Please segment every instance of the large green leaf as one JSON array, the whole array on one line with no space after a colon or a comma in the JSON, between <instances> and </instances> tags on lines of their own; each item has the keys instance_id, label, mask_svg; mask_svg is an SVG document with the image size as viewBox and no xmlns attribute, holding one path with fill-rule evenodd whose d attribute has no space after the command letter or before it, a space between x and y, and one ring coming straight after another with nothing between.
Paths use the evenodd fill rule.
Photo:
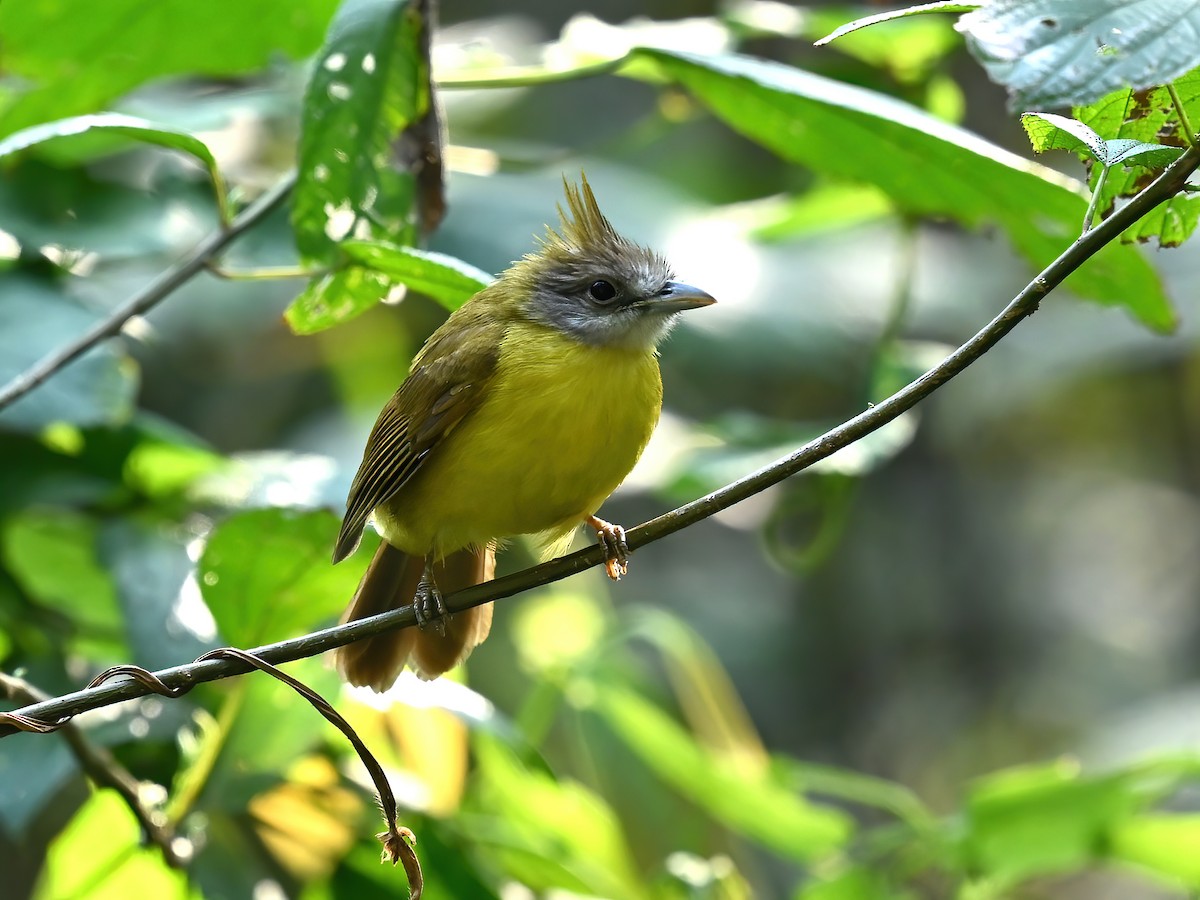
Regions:
<instances>
[{"instance_id":1,"label":"large green leaf","mask_svg":"<svg viewBox=\"0 0 1200 900\"><path fill-rule=\"evenodd\" d=\"M1052 262L1078 234L1088 205L1082 186L898 100L775 63L736 55L712 57L642 49L637 58L652 61L665 76L679 82L736 130L785 158L831 176L876 184L906 213L950 218L972 228L991 221L1002 226L1019 252L1038 270ZM1133 248L1118 245L1106 247L1066 281L1079 294L1104 303L1123 306L1147 325L1168 331L1176 322L1155 271Z\"/></svg>"},{"instance_id":2,"label":"large green leaf","mask_svg":"<svg viewBox=\"0 0 1200 900\"><path fill-rule=\"evenodd\" d=\"M632 691L596 682L594 708L625 743L652 771L726 826L790 858L809 860L831 853L844 844L853 832L850 819L838 811L809 803L786 784L774 779L767 771L758 776L745 773L713 756L661 711Z\"/></svg>"},{"instance_id":3,"label":"large green leaf","mask_svg":"<svg viewBox=\"0 0 1200 900\"><path fill-rule=\"evenodd\" d=\"M101 532L99 543L100 556L115 582L127 641L133 656L127 660L153 670L188 662L216 645L211 632L211 626L197 595L184 593L192 566L185 546L159 523L122 519L107 524Z\"/></svg>"},{"instance_id":4,"label":"large green leaf","mask_svg":"<svg viewBox=\"0 0 1200 900\"><path fill-rule=\"evenodd\" d=\"M968 802L965 847L971 867L1003 884L1013 884L1034 874L1070 871L1084 866L1098 858L1110 830L1130 817L1141 803L1138 775L1123 772L1095 778L1081 777L1077 766L1066 761L1027 767L989 775L975 787Z\"/></svg>"},{"instance_id":5,"label":"large green leaf","mask_svg":"<svg viewBox=\"0 0 1200 900\"><path fill-rule=\"evenodd\" d=\"M201 4L188 0L106 0L102 6L88 0L26 0L0 4L0 31L6 73L24 78L28 88L9 92L0 101L0 134L7 134L36 123L99 110L124 93L152 79L179 74L220 77L257 71L280 53L295 60L315 51L338 0L210 0Z\"/></svg>"},{"instance_id":6,"label":"large green leaf","mask_svg":"<svg viewBox=\"0 0 1200 900\"><path fill-rule=\"evenodd\" d=\"M35 432L53 423L63 421L78 425L116 424L130 417L137 382L135 365L112 341L96 346L48 381L0 412L0 428ZM75 302L52 281L20 273L0 274L0 384L8 382L47 354L94 325L99 315Z\"/></svg>"},{"instance_id":7,"label":"large green leaf","mask_svg":"<svg viewBox=\"0 0 1200 900\"><path fill-rule=\"evenodd\" d=\"M1117 828L1112 839L1112 850L1115 857L1146 867L1164 876L1177 879L1191 891L1200 890L1200 814L1146 814L1135 817Z\"/></svg>"},{"instance_id":8,"label":"large green leaf","mask_svg":"<svg viewBox=\"0 0 1200 900\"><path fill-rule=\"evenodd\" d=\"M481 819L472 839L506 861L504 866L525 884L536 889L564 889L587 896L628 898L632 900L647 896L639 882L619 820L604 800L582 785L524 767L508 748L490 736L476 735L475 748L479 766L478 785L472 796L473 804L490 812L490 823Z\"/></svg>"},{"instance_id":9,"label":"large green leaf","mask_svg":"<svg viewBox=\"0 0 1200 900\"><path fill-rule=\"evenodd\" d=\"M167 125L132 116L115 113L99 113L73 117L28 127L0 141L0 159L39 144L65 139L79 139L88 136L109 136L133 140L183 152L192 156L206 169L223 207L225 192L224 181L212 152L205 143L188 133Z\"/></svg>"},{"instance_id":10,"label":"large green leaf","mask_svg":"<svg viewBox=\"0 0 1200 900\"><path fill-rule=\"evenodd\" d=\"M115 113L97 113L64 119L29 127L0 140L0 158L13 154L32 146L53 140L105 132L143 142L188 153L197 159L215 176L217 172L216 162L208 146L194 136L173 127L132 116Z\"/></svg>"},{"instance_id":11,"label":"large green leaf","mask_svg":"<svg viewBox=\"0 0 1200 900\"><path fill-rule=\"evenodd\" d=\"M287 311L286 319L297 333L311 333L354 317L389 295L396 283L378 272L347 264L337 249L338 242L350 238L412 244L417 236L423 187L414 173L428 160L420 128L429 126L434 108L425 49L428 42L423 4L417 0L345 0L318 58L305 97L297 184L293 196L292 219L298 248L304 259L333 268L315 279Z\"/></svg>"},{"instance_id":12,"label":"large green leaf","mask_svg":"<svg viewBox=\"0 0 1200 900\"><path fill-rule=\"evenodd\" d=\"M93 520L71 510L31 509L7 521L0 535L0 553L9 571L27 593L41 604L61 614L77 633L76 642L82 652L101 654L107 660L125 653L120 612L111 576L98 564L96 549L97 527Z\"/></svg>"},{"instance_id":13,"label":"large green leaf","mask_svg":"<svg viewBox=\"0 0 1200 900\"><path fill-rule=\"evenodd\" d=\"M298 248L305 259L326 263L335 261L335 244L346 237L412 242L416 233L415 180L399 157L401 134L424 114L431 104L427 67L420 50L424 25L416 0L346 0L331 26L327 40L318 55L304 101L297 184L293 196L293 222Z\"/></svg>"},{"instance_id":14,"label":"large green leaf","mask_svg":"<svg viewBox=\"0 0 1200 900\"><path fill-rule=\"evenodd\" d=\"M329 560L339 520L327 511L301 513L282 509L261 509L240 513L224 521L209 538L198 567L203 594L223 641L246 648L325 624L347 604L362 572L352 564L333 566Z\"/></svg>"},{"instance_id":15,"label":"large green leaf","mask_svg":"<svg viewBox=\"0 0 1200 900\"><path fill-rule=\"evenodd\" d=\"M78 763L64 740L47 741L45 735L30 733L18 733L4 738L3 752L0 752L0 829L15 840L28 837L32 824L59 793L69 778L80 778ZM19 705L0 700L0 708L10 710Z\"/></svg>"},{"instance_id":16,"label":"large green leaf","mask_svg":"<svg viewBox=\"0 0 1200 900\"><path fill-rule=\"evenodd\" d=\"M34 896L36 900L59 900L66 897L87 897L93 900L114 900L131 897L153 897L162 900L178 900L198 896L189 886L186 873L170 868L156 849L144 846L140 825L127 805L114 790L104 789L93 793L52 845Z\"/></svg>"},{"instance_id":17,"label":"large green leaf","mask_svg":"<svg viewBox=\"0 0 1200 900\"><path fill-rule=\"evenodd\" d=\"M968 45L993 80L1008 88L1015 108L1072 106L1091 102L1112 91L1126 86L1139 89L1166 83L1200 64L1200 48L1194 38L1200 30L1200 3L1195 0L1089 0L993 0L959 19L959 28L967 35Z\"/></svg>"}]
</instances>

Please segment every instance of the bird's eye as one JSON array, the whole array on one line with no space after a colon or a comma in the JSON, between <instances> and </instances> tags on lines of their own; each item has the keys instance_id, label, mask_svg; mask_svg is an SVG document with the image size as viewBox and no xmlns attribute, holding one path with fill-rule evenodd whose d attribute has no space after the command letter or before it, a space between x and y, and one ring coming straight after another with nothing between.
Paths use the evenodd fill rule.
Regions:
<instances>
[{"instance_id":1,"label":"bird's eye","mask_svg":"<svg viewBox=\"0 0 1200 900\"><path fill-rule=\"evenodd\" d=\"M591 298L598 303L606 303L615 298L617 294L617 290L610 282L603 280L596 280L589 287L588 292Z\"/></svg>"}]
</instances>

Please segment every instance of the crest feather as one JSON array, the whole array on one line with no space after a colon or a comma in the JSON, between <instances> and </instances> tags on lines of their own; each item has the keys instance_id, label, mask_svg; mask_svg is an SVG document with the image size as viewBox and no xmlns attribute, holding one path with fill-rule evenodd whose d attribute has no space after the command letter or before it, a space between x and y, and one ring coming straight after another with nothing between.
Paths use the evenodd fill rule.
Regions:
<instances>
[{"instance_id":1,"label":"crest feather","mask_svg":"<svg viewBox=\"0 0 1200 900\"><path fill-rule=\"evenodd\" d=\"M559 203L560 232L547 226L547 234L542 243L546 250L570 251L588 248L620 246L629 243L619 235L607 218L603 215L585 174L581 172L581 181L579 185L572 184L563 176L563 183L567 204L566 212Z\"/></svg>"}]
</instances>

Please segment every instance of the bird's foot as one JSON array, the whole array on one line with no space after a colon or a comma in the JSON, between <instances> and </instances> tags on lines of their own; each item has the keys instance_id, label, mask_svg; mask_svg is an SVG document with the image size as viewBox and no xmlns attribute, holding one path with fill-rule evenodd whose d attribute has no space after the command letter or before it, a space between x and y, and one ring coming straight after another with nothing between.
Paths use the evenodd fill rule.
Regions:
<instances>
[{"instance_id":1,"label":"bird's foot","mask_svg":"<svg viewBox=\"0 0 1200 900\"><path fill-rule=\"evenodd\" d=\"M586 518L586 523L596 530L598 540L605 552L605 571L609 578L615 581L628 573L628 559L631 552L627 544L625 528L605 521L593 515Z\"/></svg>"},{"instance_id":2,"label":"bird's foot","mask_svg":"<svg viewBox=\"0 0 1200 900\"><path fill-rule=\"evenodd\" d=\"M418 583L414 599L414 609L418 627L423 631L433 630L440 635L445 635L447 621L449 614L428 564Z\"/></svg>"}]
</instances>

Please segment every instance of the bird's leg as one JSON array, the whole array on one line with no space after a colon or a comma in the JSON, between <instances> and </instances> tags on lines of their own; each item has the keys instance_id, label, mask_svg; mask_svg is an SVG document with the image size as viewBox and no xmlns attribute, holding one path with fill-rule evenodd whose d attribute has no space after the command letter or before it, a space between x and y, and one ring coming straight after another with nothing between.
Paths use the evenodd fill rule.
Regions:
<instances>
[{"instance_id":1,"label":"bird's leg","mask_svg":"<svg viewBox=\"0 0 1200 900\"><path fill-rule=\"evenodd\" d=\"M621 526L609 523L592 514L585 519L586 524L595 529L599 541L605 552L605 571L609 578L615 581L628 573L628 558L631 552L626 541L625 529Z\"/></svg>"},{"instance_id":2,"label":"bird's leg","mask_svg":"<svg viewBox=\"0 0 1200 900\"><path fill-rule=\"evenodd\" d=\"M434 630L440 635L444 635L449 614L433 576L431 560L427 558L424 570L418 583L414 598L414 610L419 628L423 631Z\"/></svg>"}]
</instances>

